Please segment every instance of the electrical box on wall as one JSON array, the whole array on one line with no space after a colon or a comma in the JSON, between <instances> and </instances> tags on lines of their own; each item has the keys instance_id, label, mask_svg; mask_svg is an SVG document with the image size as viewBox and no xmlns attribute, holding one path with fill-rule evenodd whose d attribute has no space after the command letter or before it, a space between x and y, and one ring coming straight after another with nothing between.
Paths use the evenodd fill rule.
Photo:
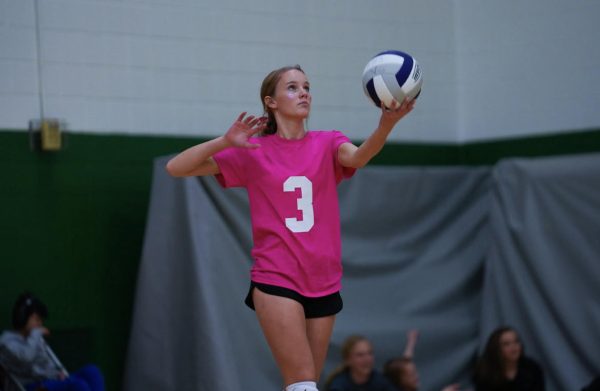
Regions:
<instances>
[{"instance_id":1,"label":"electrical box on wall","mask_svg":"<svg viewBox=\"0 0 600 391\"><path fill-rule=\"evenodd\" d=\"M30 120L29 124L30 142L31 149L37 151L59 151L64 148L66 139L64 129L66 128L64 120L46 118L40 119Z\"/></svg>"},{"instance_id":2,"label":"electrical box on wall","mask_svg":"<svg viewBox=\"0 0 600 391\"><path fill-rule=\"evenodd\" d=\"M43 120L41 126L41 146L42 150L51 151L56 151L61 149L61 131L60 122L55 120Z\"/></svg>"}]
</instances>

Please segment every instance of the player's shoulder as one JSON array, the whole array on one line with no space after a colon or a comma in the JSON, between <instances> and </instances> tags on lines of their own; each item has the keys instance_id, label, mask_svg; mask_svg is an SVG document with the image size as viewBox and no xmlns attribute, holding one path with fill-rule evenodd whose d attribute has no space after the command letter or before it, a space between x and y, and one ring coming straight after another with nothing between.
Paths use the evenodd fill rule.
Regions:
<instances>
[{"instance_id":1,"label":"player's shoulder","mask_svg":"<svg viewBox=\"0 0 600 391\"><path fill-rule=\"evenodd\" d=\"M347 139L347 137L343 132L339 130L332 129L330 130L312 130L308 132L308 136L309 134L313 139L322 140L336 140L341 138L346 139Z\"/></svg>"}]
</instances>

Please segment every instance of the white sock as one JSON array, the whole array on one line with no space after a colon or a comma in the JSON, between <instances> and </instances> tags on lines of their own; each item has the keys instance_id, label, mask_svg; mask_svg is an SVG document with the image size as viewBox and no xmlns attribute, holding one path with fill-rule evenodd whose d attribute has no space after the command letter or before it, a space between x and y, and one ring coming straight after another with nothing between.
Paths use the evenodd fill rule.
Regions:
<instances>
[{"instance_id":1,"label":"white sock","mask_svg":"<svg viewBox=\"0 0 600 391\"><path fill-rule=\"evenodd\" d=\"M299 382L288 385L285 389L285 391L318 391L316 382L312 381L302 381L304 382Z\"/></svg>"}]
</instances>

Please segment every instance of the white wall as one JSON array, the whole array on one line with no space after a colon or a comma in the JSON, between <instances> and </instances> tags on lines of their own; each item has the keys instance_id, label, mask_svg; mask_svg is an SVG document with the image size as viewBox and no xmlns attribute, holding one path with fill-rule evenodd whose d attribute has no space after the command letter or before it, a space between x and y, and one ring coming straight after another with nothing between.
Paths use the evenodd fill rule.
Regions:
<instances>
[{"instance_id":1,"label":"white wall","mask_svg":"<svg viewBox=\"0 0 600 391\"><path fill-rule=\"evenodd\" d=\"M37 80L37 72L35 42L35 27L32 0L21 1L15 0L10 1L0 0L0 128L27 128L29 119L39 117L39 104Z\"/></svg>"},{"instance_id":2,"label":"white wall","mask_svg":"<svg viewBox=\"0 0 600 391\"><path fill-rule=\"evenodd\" d=\"M600 2L592 0L537 0L531 1L511 0L482 2L478 0L457 0L456 49L460 104L458 128L460 141L496 138L600 127L600 96Z\"/></svg>"},{"instance_id":3,"label":"white wall","mask_svg":"<svg viewBox=\"0 0 600 391\"><path fill-rule=\"evenodd\" d=\"M148 134L215 135L223 133L242 110L260 111L258 93L261 81L270 70L283 65L299 63L304 67L312 83L314 104L309 126L320 128L345 130L350 137L362 138L376 126L378 112L362 93L361 75L364 65L377 52L392 48L408 51L422 61L426 79L421 105L395 136L420 140L456 140L456 104L448 105L446 99L456 88L453 60L453 5L431 1L415 2L389 0L379 1L377 6L361 0L333 1L312 0L300 1L263 0L250 2L229 0L215 2L151 0L145 1L39 0L44 111L46 116L64 118L72 129L78 131ZM25 128L30 118L39 117L36 74L34 0L0 0L0 32L2 47L0 51L0 128ZM427 64L448 63L442 70Z\"/></svg>"},{"instance_id":4,"label":"white wall","mask_svg":"<svg viewBox=\"0 0 600 391\"><path fill-rule=\"evenodd\" d=\"M360 75L368 59L381 50L398 49L411 53L421 62L424 73L424 87L416 109L390 137L396 141L452 142L600 126L600 114L594 112L599 101L597 87L600 78L599 29L594 21L600 14L600 2L589 0L544 0L491 2L426 0L417 2L405 0L303 0L214 1L184 0L38 0L44 116L66 119L70 129L78 132L189 135L220 135L242 110L260 113L258 90L263 77L273 68L293 63L302 64L311 80L314 104L309 127L344 130L352 138L364 138L376 126L378 112L362 93ZM0 128L26 129L29 119L40 117L34 6L34 0L0 0Z\"/></svg>"}]
</instances>

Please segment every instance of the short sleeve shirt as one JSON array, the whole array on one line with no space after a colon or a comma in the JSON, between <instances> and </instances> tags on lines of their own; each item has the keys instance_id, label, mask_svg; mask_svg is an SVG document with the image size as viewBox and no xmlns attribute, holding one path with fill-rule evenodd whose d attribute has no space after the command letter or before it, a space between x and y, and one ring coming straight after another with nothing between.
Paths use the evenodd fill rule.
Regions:
<instances>
[{"instance_id":1,"label":"short sleeve shirt","mask_svg":"<svg viewBox=\"0 0 600 391\"><path fill-rule=\"evenodd\" d=\"M290 140L274 135L252 138L250 142L260 144L260 149L229 148L212 156L221 170L216 178L223 187L245 187L248 193L254 245L252 251L253 265L251 271L252 281L291 289L307 297L320 297L340 291L342 273L340 220L337 187L341 180L353 176L355 169L340 166L336 154L341 144L351 141L340 131L309 131L302 139Z\"/></svg>"}]
</instances>

